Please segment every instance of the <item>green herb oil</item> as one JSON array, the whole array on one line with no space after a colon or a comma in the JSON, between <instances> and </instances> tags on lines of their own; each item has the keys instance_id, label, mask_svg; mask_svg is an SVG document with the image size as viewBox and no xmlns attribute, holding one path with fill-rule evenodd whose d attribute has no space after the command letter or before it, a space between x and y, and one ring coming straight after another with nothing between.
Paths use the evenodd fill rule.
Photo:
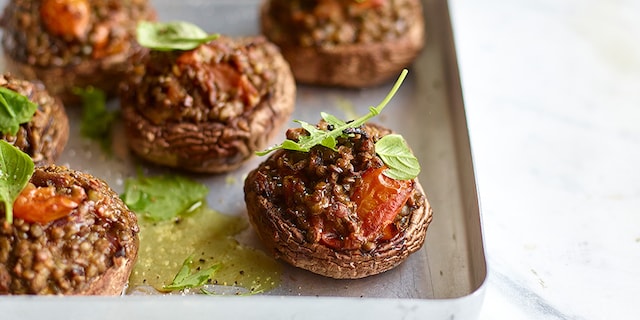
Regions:
<instances>
[{"instance_id":1,"label":"green herb oil","mask_svg":"<svg viewBox=\"0 0 640 320\"><path fill-rule=\"evenodd\" d=\"M260 250L241 244L234 237L249 227L245 218L223 215L209 208L202 208L189 215L167 221L151 222L145 219L140 219L140 246L138 260L130 278L129 292L135 291L142 286L150 286L160 291L165 286L170 284L182 266L186 258L193 254L193 270L208 268L219 263L220 267L211 278L210 284L245 288L241 292L258 293L276 288L280 282L281 267L275 260Z\"/></svg>"}]
</instances>

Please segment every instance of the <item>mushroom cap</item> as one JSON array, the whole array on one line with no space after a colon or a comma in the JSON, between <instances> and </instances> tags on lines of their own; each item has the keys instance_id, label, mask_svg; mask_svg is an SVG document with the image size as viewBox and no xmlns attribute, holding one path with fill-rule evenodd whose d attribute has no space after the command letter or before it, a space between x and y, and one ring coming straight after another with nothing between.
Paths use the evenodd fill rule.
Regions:
<instances>
[{"instance_id":1,"label":"mushroom cap","mask_svg":"<svg viewBox=\"0 0 640 320\"><path fill-rule=\"evenodd\" d=\"M105 0L79 1L42 1L10 0L4 9L1 23L3 28L2 43L7 71L28 80L40 80L46 87L50 94L59 98L67 105L80 102L80 98L71 91L75 88L95 87L104 91L110 96L116 93L119 84L126 74L131 72L132 62L144 56L149 51L137 44L135 37L135 29L139 20L155 20L156 13L146 0L127 0L123 1ZM46 15L44 7L51 4L57 7ZM64 35L65 31L76 33Z\"/></svg>"},{"instance_id":2,"label":"mushroom cap","mask_svg":"<svg viewBox=\"0 0 640 320\"><path fill-rule=\"evenodd\" d=\"M9 74L4 74L0 76L0 86L5 87L25 96L39 106L38 107L33 117L29 122L21 124L18 131L15 136L0 134L0 138L4 139L32 157L36 165L41 165L52 164L62 152L67 143L69 134L69 121L64 107L59 100L51 96L40 82L34 82L18 79Z\"/></svg>"},{"instance_id":3,"label":"mushroom cap","mask_svg":"<svg viewBox=\"0 0 640 320\"><path fill-rule=\"evenodd\" d=\"M375 193L375 199L391 199L377 192L378 188L363 184L367 173L384 167L384 163L375 153L375 141L393 132L383 126L367 123L351 136L339 138L337 152L321 146L315 146L308 152L277 150L256 168L249 173L244 183L244 196L249 219L254 229L266 247L278 258L294 266L328 277L340 279L354 279L382 273L395 267L422 247L432 216L432 209L417 178L397 184L380 185L381 190L385 188L407 188L406 202L397 204L400 208L359 204L359 190ZM387 209L398 211L392 219L393 232L368 234L365 220L367 216L387 216ZM305 129L298 128L287 131L287 138L295 141L297 135L306 133ZM359 206L382 212L359 213ZM323 131L328 124L322 120L316 127ZM401 191L394 196L401 196Z\"/></svg>"},{"instance_id":4,"label":"mushroom cap","mask_svg":"<svg viewBox=\"0 0 640 320\"><path fill-rule=\"evenodd\" d=\"M44 224L15 218L12 225L4 221L4 211L0 219L0 242L3 252L0 258L0 294L51 294L74 295L121 295L126 285L136 259L139 245L137 217L105 182L88 174L59 166L52 165L44 167L36 167L30 182L38 187L54 187L63 193L71 188L82 188L86 197L69 215Z\"/></svg>"},{"instance_id":5,"label":"mushroom cap","mask_svg":"<svg viewBox=\"0 0 640 320\"><path fill-rule=\"evenodd\" d=\"M268 14L270 0L265 0L262 4L260 15L261 31L272 41L281 48L283 55L291 66L296 81L307 84L356 88L369 87L381 84L398 75L402 69L408 67L418 55L424 46L426 37L424 17L420 0L407 0L415 7L410 18L407 32L398 38L379 42L330 45L306 46L299 45L292 41L280 40L276 37L270 36L273 30L282 29L277 26L279 22Z\"/></svg>"},{"instance_id":6,"label":"mushroom cap","mask_svg":"<svg viewBox=\"0 0 640 320\"><path fill-rule=\"evenodd\" d=\"M121 98L122 114L129 146L139 157L153 163L194 172L215 173L227 172L239 167L259 150L264 149L293 112L296 92L295 82L288 64L282 57L277 47L267 41L262 37L250 37L236 39L221 37L215 41L223 41L222 46L233 46L249 48L251 50L264 50L263 59L259 64L271 72L272 84L265 87L255 105L241 107L245 110L224 119L211 119L206 116L199 120L189 119L175 119L170 115L160 120L155 118L162 112L185 114L181 110L190 109L196 104L207 113L231 107L228 102L213 106L202 97L194 98L195 92L183 88L194 83L185 84L180 81L193 81L176 79L174 75L167 75L178 83L179 91L185 93L179 101L171 101L168 106L160 106L158 102L150 102L140 95L151 95L140 90L140 83L146 82L145 77L159 77L144 74L141 79L134 79L123 87ZM215 89L208 88L209 84L198 83L197 86L205 86L210 91L199 95L209 98ZM195 72L209 73L211 66L200 67ZM173 68L168 68L170 73Z\"/></svg>"},{"instance_id":7,"label":"mushroom cap","mask_svg":"<svg viewBox=\"0 0 640 320\"><path fill-rule=\"evenodd\" d=\"M377 246L374 250L366 252L359 249L344 251L338 251L319 243L309 243L304 233L292 222L282 219L280 208L275 207L269 199L260 195L249 187L250 183L245 184L245 200L250 222L264 245L278 258L292 265L312 272L321 275L337 279L356 279L378 274L393 269L405 260L408 256L421 248L425 240L427 228L432 219L432 209L418 180L412 198L416 201L423 201L410 214L406 229L400 231L394 238ZM251 181L259 168L249 174L247 180Z\"/></svg>"}]
</instances>

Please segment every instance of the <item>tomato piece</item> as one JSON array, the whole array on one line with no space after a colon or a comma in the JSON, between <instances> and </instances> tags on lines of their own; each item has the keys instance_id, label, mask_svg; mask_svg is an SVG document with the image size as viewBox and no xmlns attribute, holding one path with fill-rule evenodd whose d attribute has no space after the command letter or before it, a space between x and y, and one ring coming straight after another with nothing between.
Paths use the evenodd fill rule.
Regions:
<instances>
[{"instance_id":1,"label":"tomato piece","mask_svg":"<svg viewBox=\"0 0 640 320\"><path fill-rule=\"evenodd\" d=\"M396 230L390 226L409 198L414 188L414 184L412 180L397 180L387 177L382 173L388 168L384 166L380 168L367 170L362 176L362 183L354 192L352 198L357 205L356 213L362 223L361 228L364 236L370 241L382 238L392 238L391 232L395 234Z\"/></svg>"},{"instance_id":2,"label":"tomato piece","mask_svg":"<svg viewBox=\"0 0 640 320\"><path fill-rule=\"evenodd\" d=\"M365 9L376 8L382 6L386 0L365 0L361 2L357 2L356 5L357 7Z\"/></svg>"},{"instance_id":3,"label":"tomato piece","mask_svg":"<svg viewBox=\"0 0 640 320\"><path fill-rule=\"evenodd\" d=\"M237 67L233 66L233 62L229 63L218 63L212 58L220 53L226 53L222 51L217 52L206 44L193 50L187 51L179 56L176 61L177 65L184 69L192 68L196 70L205 77L207 83L215 83L215 88L220 91L229 93L235 91L238 98L248 106L251 107L255 106L261 99L260 93L246 75Z\"/></svg>"},{"instance_id":4,"label":"tomato piece","mask_svg":"<svg viewBox=\"0 0 640 320\"><path fill-rule=\"evenodd\" d=\"M71 195L57 194L54 187L38 187L29 183L14 202L13 213L14 217L22 219L26 221L44 224L66 216L71 213L73 209L77 208L81 202L86 198L85 190L79 187L73 187Z\"/></svg>"},{"instance_id":5,"label":"tomato piece","mask_svg":"<svg viewBox=\"0 0 640 320\"><path fill-rule=\"evenodd\" d=\"M90 19L91 15L89 2L86 0L44 0L40 8L40 15L45 26L52 34L59 36L81 39L85 37L89 29Z\"/></svg>"}]
</instances>

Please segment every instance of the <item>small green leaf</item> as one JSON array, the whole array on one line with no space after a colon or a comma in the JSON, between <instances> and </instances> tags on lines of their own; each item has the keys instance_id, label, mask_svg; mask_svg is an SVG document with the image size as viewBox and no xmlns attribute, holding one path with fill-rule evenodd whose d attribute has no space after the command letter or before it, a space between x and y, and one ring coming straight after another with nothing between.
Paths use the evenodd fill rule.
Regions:
<instances>
[{"instance_id":1,"label":"small green leaf","mask_svg":"<svg viewBox=\"0 0 640 320\"><path fill-rule=\"evenodd\" d=\"M420 171L420 166L418 161L411 151L406 142L401 135L395 134L389 134L377 141L375 145L375 150L378 155L389 168L382 173L385 175L396 180L410 180L416 178Z\"/></svg>"},{"instance_id":2,"label":"small green leaf","mask_svg":"<svg viewBox=\"0 0 640 320\"><path fill-rule=\"evenodd\" d=\"M24 96L10 89L0 86L0 132L3 134L7 134L14 135L18 132L20 124L30 122L37 109L37 105Z\"/></svg>"},{"instance_id":3,"label":"small green leaf","mask_svg":"<svg viewBox=\"0 0 640 320\"><path fill-rule=\"evenodd\" d=\"M220 267L220 264L215 264L208 268L199 270L194 273L192 269L193 261L193 256L189 256L183 263L183 265L174 278L171 284L162 287L163 289L168 291L177 290L182 290L182 289L198 287L206 284Z\"/></svg>"},{"instance_id":4,"label":"small green leaf","mask_svg":"<svg viewBox=\"0 0 640 320\"><path fill-rule=\"evenodd\" d=\"M209 190L205 185L183 177L172 175L162 175L164 176L130 178L125 181L125 190L121 197L131 210L153 221L161 221L171 219L190 212L198 208L205 198Z\"/></svg>"},{"instance_id":5,"label":"small green leaf","mask_svg":"<svg viewBox=\"0 0 640 320\"><path fill-rule=\"evenodd\" d=\"M92 87L85 88L74 88L73 93L81 97L82 101L82 116L80 128L81 135L91 140L98 141L105 152L110 152L111 142L111 128L118 115L118 111L109 111L106 107L106 95L102 90Z\"/></svg>"},{"instance_id":6,"label":"small green leaf","mask_svg":"<svg viewBox=\"0 0 640 320\"><path fill-rule=\"evenodd\" d=\"M329 124L334 126L343 126L346 124L345 122L330 114L323 112L321 112L321 117Z\"/></svg>"},{"instance_id":7,"label":"small green leaf","mask_svg":"<svg viewBox=\"0 0 640 320\"><path fill-rule=\"evenodd\" d=\"M218 38L219 34L208 34L197 26L191 23L178 21L165 23L159 22L155 22L141 21L137 26L136 32L137 40L141 46L160 51L185 50L190 50L195 48L202 44Z\"/></svg>"},{"instance_id":8,"label":"small green leaf","mask_svg":"<svg viewBox=\"0 0 640 320\"><path fill-rule=\"evenodd\" d=\"M21 151L4 140L0 140L0 199L4 204L6 222L13 223L13 204L20 193L27 184L34 171L34 163L30 156Z\"/></svg>"}]
</instances>

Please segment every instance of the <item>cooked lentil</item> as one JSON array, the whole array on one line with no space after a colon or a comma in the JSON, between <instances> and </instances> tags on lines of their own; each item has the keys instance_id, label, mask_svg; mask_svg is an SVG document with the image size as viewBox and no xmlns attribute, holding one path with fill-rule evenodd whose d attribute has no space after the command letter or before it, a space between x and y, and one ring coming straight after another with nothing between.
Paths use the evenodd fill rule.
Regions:
<instances>
[{"instance_id":1,"label":"cooked lentil","mask_svg":"<svg viewBox=\"0 0 640 320\"><path fill-rule=\"evenodd\" d=\"M4 211L0 216L0 294L77 294L83 292L106 271L113 266L119 258L132 255L137 251L138 229L136 217L104 182L89 175L60 167L50 166L37 168L30 182L37 187L54 186L58 195L70 195L77 192L78 187L84 189L84 197L78 207L72 210L67 216L45 224L30 223L18 218L10 225L4 218Z\"/></svg>"}]
</instances>

